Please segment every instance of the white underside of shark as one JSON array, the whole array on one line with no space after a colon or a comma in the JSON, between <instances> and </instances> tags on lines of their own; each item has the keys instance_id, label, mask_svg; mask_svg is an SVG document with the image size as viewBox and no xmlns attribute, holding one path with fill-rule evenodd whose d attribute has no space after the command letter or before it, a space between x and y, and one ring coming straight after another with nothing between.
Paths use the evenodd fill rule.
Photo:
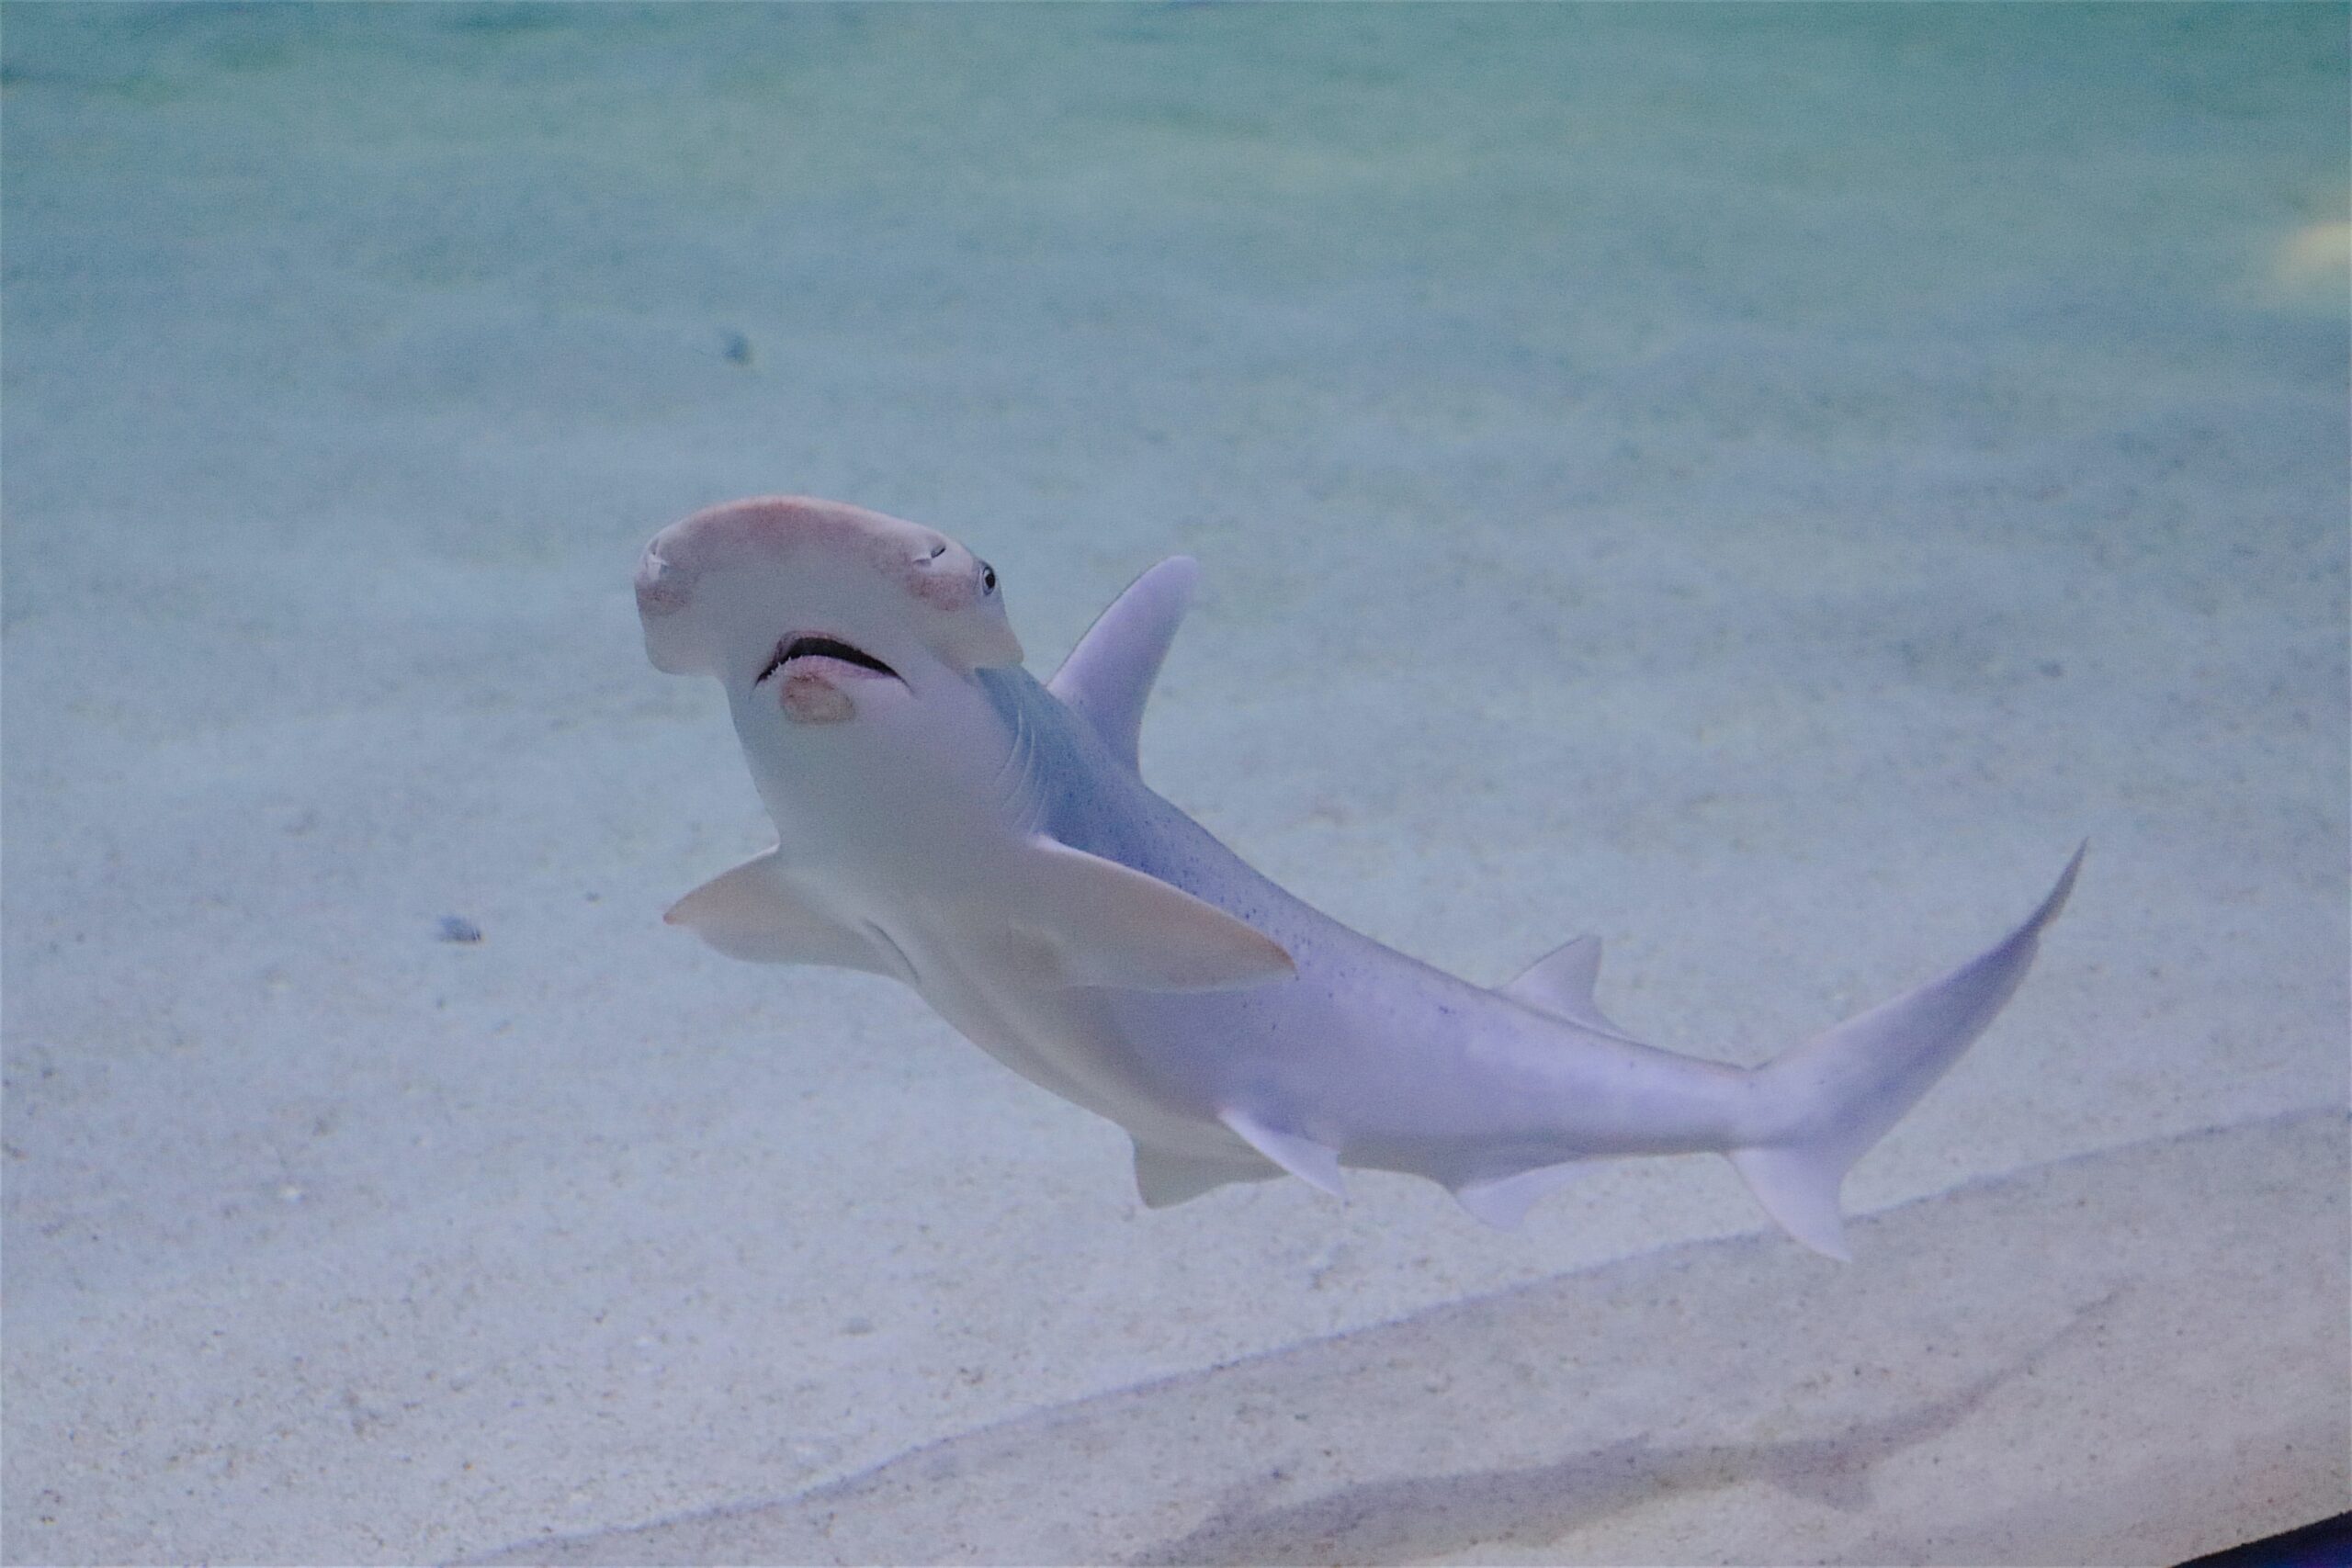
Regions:
<instances>
[{"instance_id":1,"label":"white underside of shark","mask_svg":"<svg viewBox=\"0 0 2352 1568\"><path fill-rule=\"evenodd\" d=\"M1138 776L1136 746L1145 699L1190 597L1196 568L1180 557L1148 571L1104 613L1047 685L1023 670L990 568L932 530L835 502L776 496L717 506L664 529L648 547L637 581L650 657L662 670L718 677L778 844L683 898L668 918L741 959L867 969L910 985L959 1032L1031 1081L1120 1124L1134 1138L1136 1187L1153 1208L1286 1172L1340 1196L1348 1168L1414 1173L1443 1184L1477 1218L1505 1227L1586 1161L1708 1151L1727 1155L1770 1214L1804 1246L1844 1258L1839 1189L1847 1172L1980 1035L2019 984L2075 878L2080 850L2038 909L1997 944L1948 974L1752 1069L1668 1053L1634 1041L1595 1007L1598 941L1570 942L1500 990L1481 989L1334 922L1256 872Z\"/></svg>"}]
</instances>

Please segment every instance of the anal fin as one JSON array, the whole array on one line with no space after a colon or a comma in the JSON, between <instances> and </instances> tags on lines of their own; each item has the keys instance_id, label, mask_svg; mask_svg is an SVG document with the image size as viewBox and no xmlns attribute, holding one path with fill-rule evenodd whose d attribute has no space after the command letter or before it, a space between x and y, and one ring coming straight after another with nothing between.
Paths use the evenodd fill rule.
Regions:
<instances>
[{"instance_id":1,"label":"anal fin","mask_svg":"<svg viewBox=\"0 0 2352 1568\"><path fill-rule=\"evenodd\" d=\"M1494 1228L1506 1231L1518 1229L1535 1202L1584 1174L1590 1162L1570 1162L1530 1168L1494 1179L1464 1181L1450 1189L1465 1212Z\"/></svg>"}]
</instances>

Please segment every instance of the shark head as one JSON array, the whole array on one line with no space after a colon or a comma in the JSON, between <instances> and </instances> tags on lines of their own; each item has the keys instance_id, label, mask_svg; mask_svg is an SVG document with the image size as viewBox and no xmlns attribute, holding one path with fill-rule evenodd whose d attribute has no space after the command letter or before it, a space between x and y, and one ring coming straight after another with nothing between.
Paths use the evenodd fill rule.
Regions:
<instances>
[{"instance_id":1,"label":"shark head","mask_svg":"<svg viewBox=\"0 0 2352 1568\"><path fill-rule=\"evenodd\" d=\"M993 569L945 536L911 523L836 502L786 496L740 500L707 508L664 528L648 546L636 574L636 591L649 658L664 672L716 674L732 694L772 689L784 718L803 725L854 721L865 706L1023 660Z\"/></svg>"}]
</instances>

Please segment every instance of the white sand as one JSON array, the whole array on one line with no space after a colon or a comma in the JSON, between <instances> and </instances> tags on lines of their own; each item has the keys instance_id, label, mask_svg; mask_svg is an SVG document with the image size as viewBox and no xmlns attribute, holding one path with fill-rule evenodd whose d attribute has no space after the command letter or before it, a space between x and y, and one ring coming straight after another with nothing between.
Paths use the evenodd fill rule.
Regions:
<instances>
[{"instance_id":1,"label":"white sand","mask_svg":"<svg viewBox=\"0 0 2352 1568\"><path fill-rule=\"evenodd\" d=\"M2320 1455L2343 1450L2341 1413L2320 1393L2282 1397L2281 1372L2337 1330L2346 1296L2342 1119L2329 1111L2064 1162L1916 1203L1856 1227L1873 1256L1870 1269L1829 1270L1768 1239L1693 1244L1017 1419L923 1448L846 1482L629 1530L519 1547L503 1561L1258 1563L1645 1562L1714 1557L1897 1563L2173 1562L2262 1534L2278 1517L2324 1517L2343 1500ZM2189 1359L2175 1359L2218 1292L2255 1308ZM2177 1427L2194 1396L2194 1429L2152 1446L2142 1432ZM1623 1323L1645 1324L1647 1353L1624 1356ZM2119 1240L2162 1236L2155 1257Z\"/></svg>"},{"instance_id":2,"label":"white sand","mask_svg":"<svg viewBox=\"0 0 2352 1568\"><path fill-rule=\"evenodd\" d=\"M782 1504L910 1453L1221 1364L1382 1323L1465 1369L1521 1356L1526 1315L1459 1303L1524 1285L1576 1303L1582 1361L1646 1371L1591 1417L1572 1382L1486 1383L1475 1401L1323 1398L1279 1440L1211 1403L1150 1463L971 1495L981 1555L1279 1555L1333 1529L1317 1498L1454 1519L1505 1506L1476 1478L1517 1467L1614 1496L1592 1455L1635 1454L1646 1503L1335 1537L1334 1555L1753 1561L1929 1552L2007 1561L2160 1555L2219 1539L2131 1533L2150 1514L2283 1529L2346 1493L2344 1316L2275 1293L2343 1289L2297 1228L2343 1187L2346 992L2345 562L2345 50L2340 9L1274 9L146 10L16 6L5 37L5 1440L0 1551L8 1561L421 1561L611 1535L730 1507L786 1521L727 1551L812 1553ZM784 487L846 497L941 525L996 561L1040 669L1136 570L1183 548L1207 574L1145 737L1149 775L1278 879L1381 938L1488 983L1581 929L1609 940L1604 1005L1660 1043L1751 1061L1963 955L2024 912L2086 833L2085 883L2011 1012L1848 1186L1858 1213L2014 1175L1864 1227L1850 1271L1756 1240L1760 1218L1719 1161L1614 1167L1496 1236L1425 1185L1368 1179L1345 1210L1291 1182L1141 1213L1118 1132L1018 1082L883 981L731 964L657 923L665 902L763 841L717 693L644 665L627 586L642 538L696 503ZM1888 1488L1722 1483L1657 1457L1791 1440L1841 1474L1916 1428L1946 1456ZM2165 1323L2032 1362L2050 1428L2100 1435L2096 1454L1950 1415L1967 1390L2005 1388L2111 1287ZM1771 1350L1765 1331L1828 1292L1869 1304L1870 1392L1772 1433L1755 1412L1807 1401L1836 1345ZM852 1482L843 1551L946 1557L914 1489ZM2216 1431L2267 1459L2261 1506L2212 1451ZM2030 1260L2083 1235L2109 1252L2050 1286ZM1646 1269L1703 1274L1674 1313L1644 1309ZM1957 1301L2017 1318L1946 1336Z\"/></svg>"}]
</instances>

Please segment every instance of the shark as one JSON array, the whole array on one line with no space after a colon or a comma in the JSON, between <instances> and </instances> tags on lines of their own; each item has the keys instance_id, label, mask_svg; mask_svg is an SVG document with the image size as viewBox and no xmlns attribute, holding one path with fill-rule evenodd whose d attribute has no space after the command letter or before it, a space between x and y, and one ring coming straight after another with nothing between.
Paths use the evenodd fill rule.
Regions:
<instances>
[{"instance_id":1,"label":"shark","mask_svg":"<svg viewBox=\"0 0 2352 1568\"><path fill-rule=\"evenodd\" d=\"M665 919L738 960L865 970L908 985L956 1030L1024 1078L1125 1129L1142 1203L1159 1209L1234 1184L1293 1176L1344 1200L1349 1169L1408 1173L1441 1183L1476 1219L1509 1229L1540 1199L1594 1161L1698 1153L1724 1155L1773 1222L1815 1252L1847 1258L1840 1191L1848 1172L1944 1075L2013 996L2077 878L2084 845L2035 910L1995 944L1948 973L1751 1066L1682 1055L1640 1042L1597 1006L1598 939L1569 941L1498 989L1478 987L1345 928L1262 875L1140 777L1137 747L1144 705L1198 580L1195 562L1177 556L1150 568L1103 612L1047 682L1028 672L996 569L934 529L836 501L776 494L711 505L660 530L642 553L634 581L648 658L660 671L717 678L776 843L680 898Z\"/></svg>"}]
</instances>

